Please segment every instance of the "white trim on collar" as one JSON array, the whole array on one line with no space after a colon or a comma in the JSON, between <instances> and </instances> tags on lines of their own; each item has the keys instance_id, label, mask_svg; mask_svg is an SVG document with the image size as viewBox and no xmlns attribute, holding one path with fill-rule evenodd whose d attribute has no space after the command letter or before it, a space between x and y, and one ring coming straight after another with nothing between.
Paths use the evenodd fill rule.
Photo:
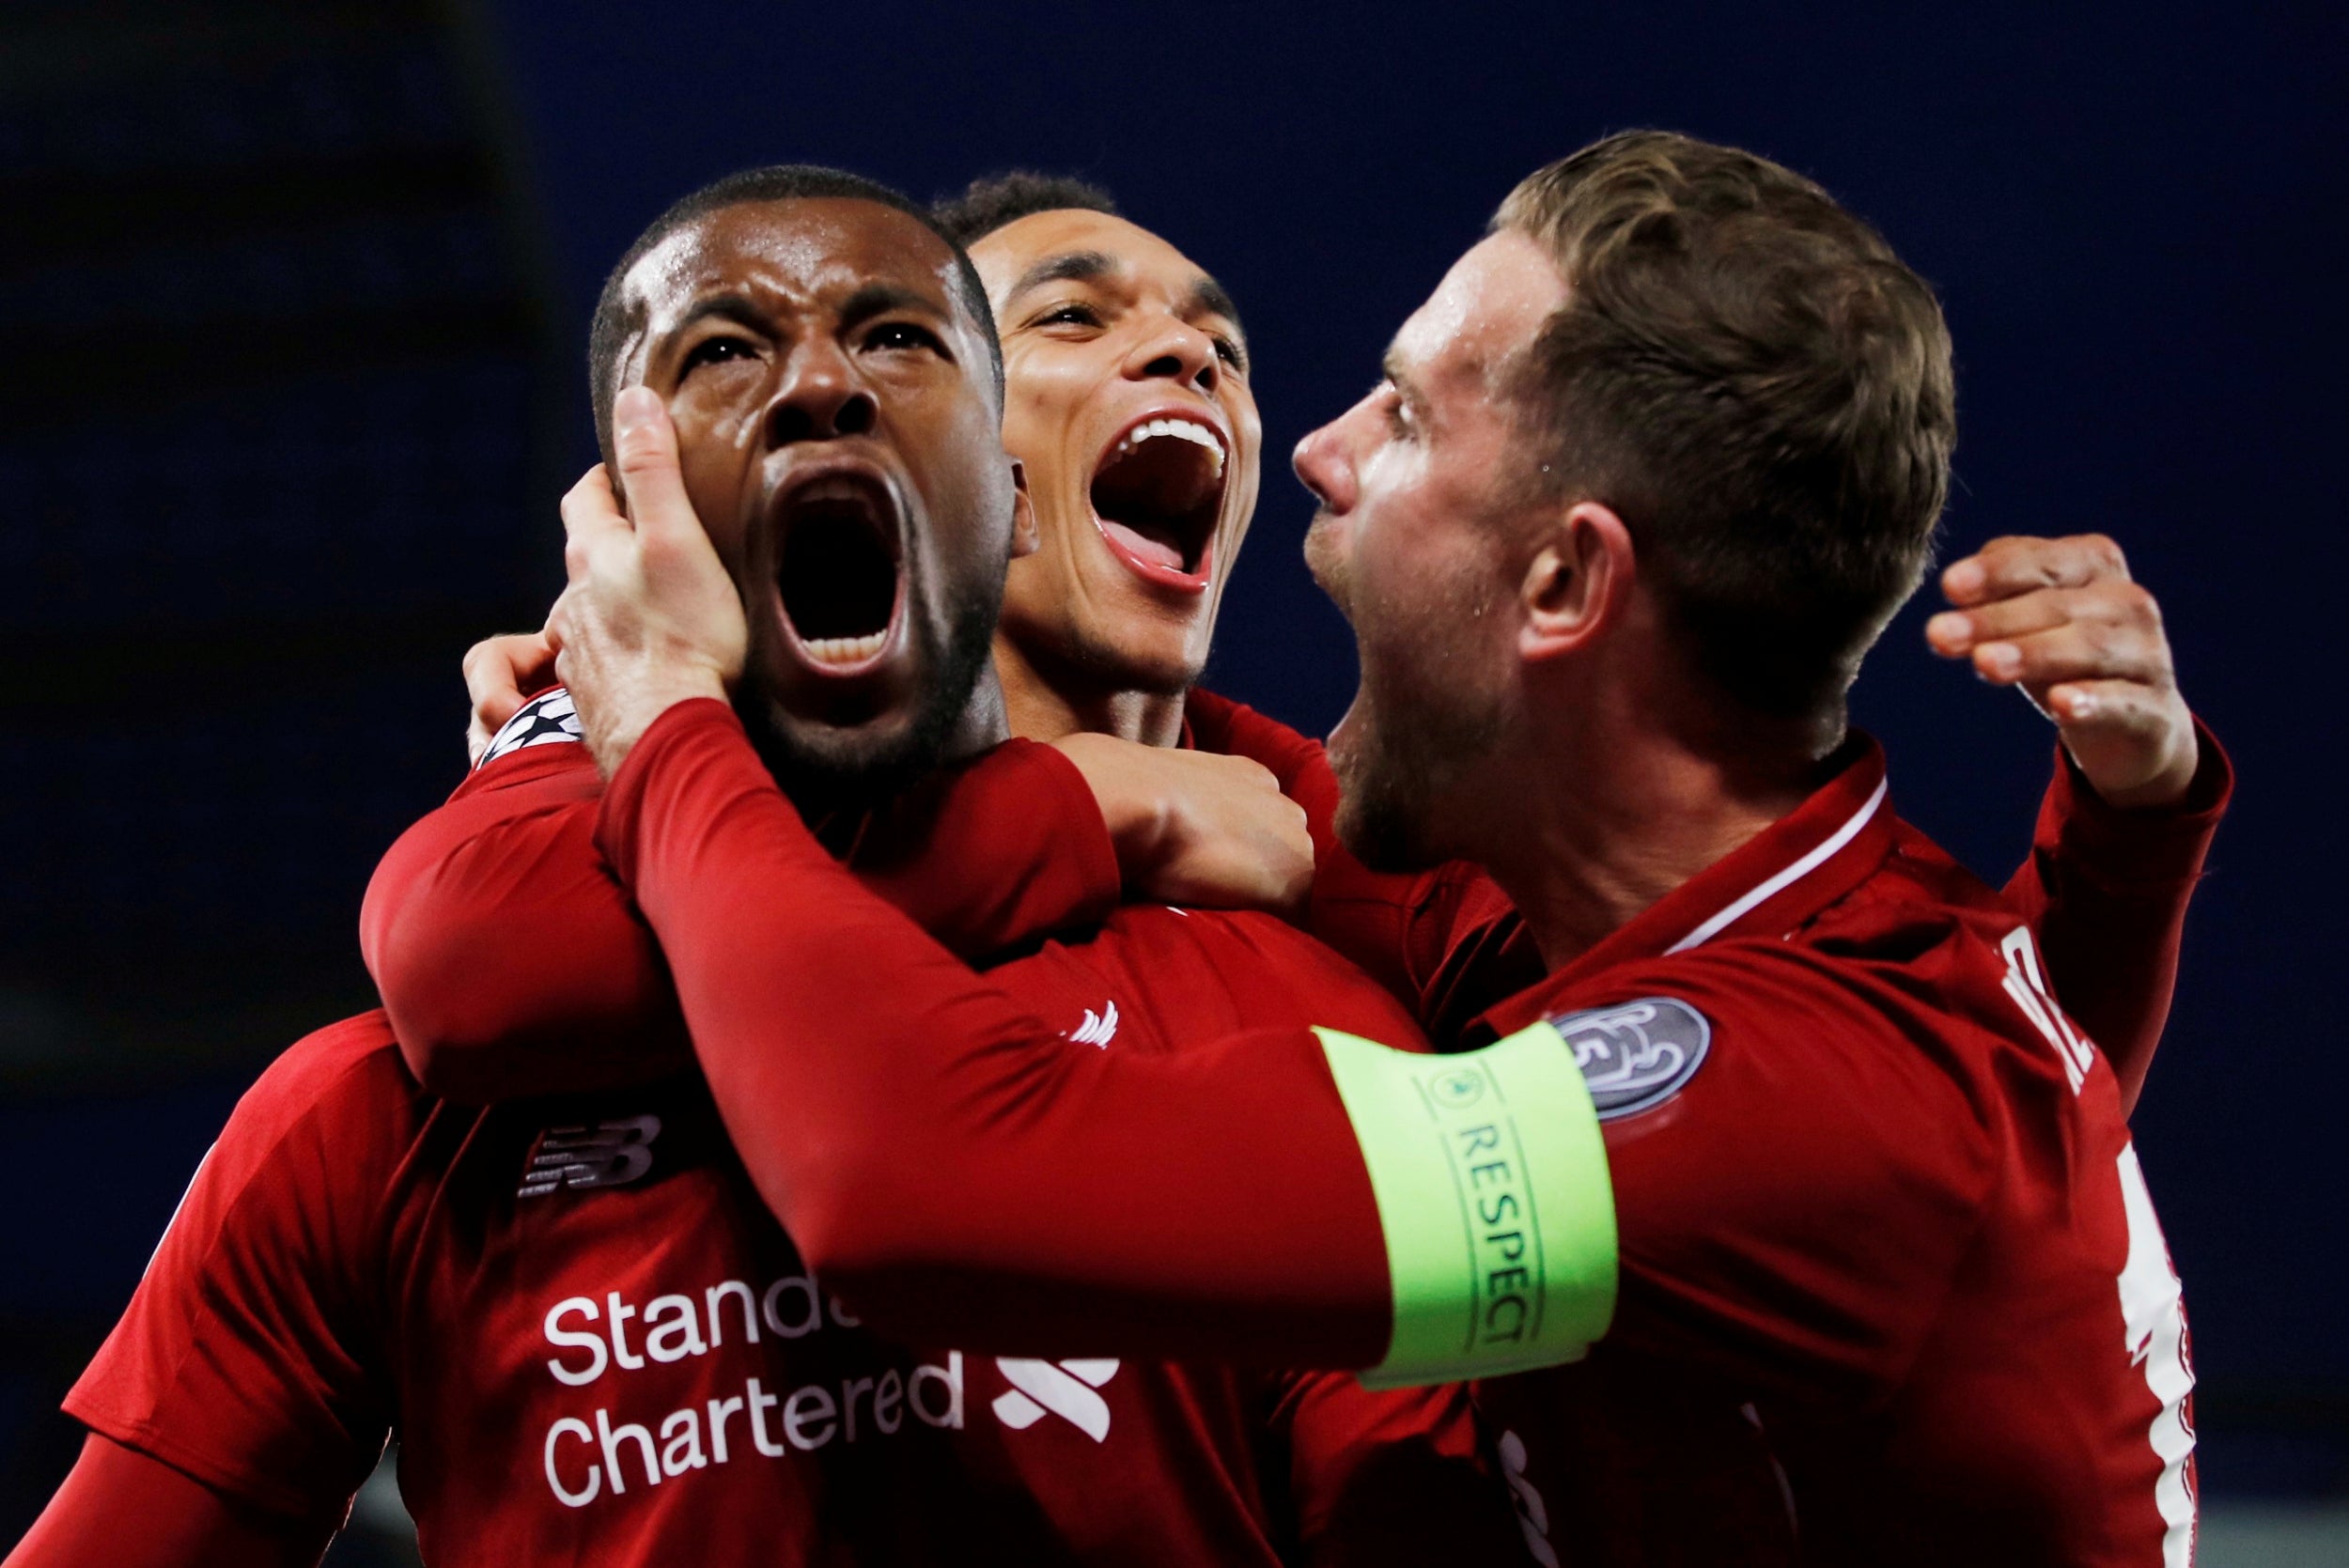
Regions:
<instances>
[{"instance_id":1,"label":"white trim on collar","mask_svg":"<svg viewBox=\"0 0 2349 1568\"><path fill-rule=\"evenodd\" d=\"M1868 822L1886 800L1890 776L1880 781L1870 798L1857 813L1821 844L1697 926L1687 936L1664 951L1668 955L1702 945L1748 912L1822 864L1851 841Z\"/></svg>"}]
</instances>

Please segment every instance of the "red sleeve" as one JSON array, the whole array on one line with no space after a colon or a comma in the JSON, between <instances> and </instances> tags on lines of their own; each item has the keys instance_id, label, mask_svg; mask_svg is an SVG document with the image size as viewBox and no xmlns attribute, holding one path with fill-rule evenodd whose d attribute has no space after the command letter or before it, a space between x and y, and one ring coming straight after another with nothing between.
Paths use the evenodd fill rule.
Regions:
<instances>
[{"instance_id":1,"label":"red sleeve","mask_svg":"<svg viewBox=\"0 0 2349 1568\"><path fill-rule=\"evenodd\" d=\"M1508 899L1480 868L1462 862L1410 875L1373 872L1344 847L1334 830L1340 789L1321 744L1243 705L1195 689L1185 709L1197 745L1257 761L1274 774L1284 793L1305 809L1315 850L1315 878L1306 923L1313 934L1359 965L1413 1011L1437 1041L1452 1040L1477 1014L1542 978L1540 959Z\"/></svg>"},{"instance_id":2,"label":"red sleeve","mask_svg":"<svg viewBox=\"0 0 2349 1568\"><path fill-rule=\"evenodd\" d=\"M1026 1354L1111 1353L1325 1367L1366 1366L1382 1352L1390 1325L1383 1234L1357 1142L1318 1043L1307 1029L1257 1030L1172 1057L1101 1051L1066 1040L845 877L802 828L722 703L673 707L646 734L606 796L600 838L671 954L703 1070L755 1185L817 1269L888 1331ZM1710 1053L1670 1102L1607 1126L1623 1276L1612 1339L1768 1385L1853 1400L1881 1394L1937 1316L1999 1165L1977 1032L1950 1029L1935 992L1910 983L1973 952L1956 923L1935 915L1928 928L1887 939L1904 956L1885 978L1781 942L1728 943L1608 976L1551 1000L1559 1007L1606 1006L1653 986L1709 1018ZM887 976L881 992L841 978Z\"/></svg>"},{"instance_id":3,"label":"red sleeve","mask_svg":"<svg viewBox=\"0 0 2349 1568\"><path fill-rule=\"evenodd\" d=\"M234 1500L148 1456L92 1433L74 1467L31 1530L7 1558L5 1568L309 1568L319 1561L335 1526L324 1521L292 1521L241 1507Z\"/></svg>"},{"instance_id":4,"label":"red sleeve","mask_svg":"<svg viewBox=\"0 0 2349 1568\"><path fill-rule=\"evenodd\" d=\"M2186 912L2233 787L2232 765L2214 735L2197 721L2201 763L2184 801L2174 809L2121 811L2101 800L2060 745L2055 774L2043 803L2030 854L2004 890L2007 904L2034 927L2046 958L2052 984L2066 1012L2104 1049L2120 1082L2123 1112L2133 1110L2162 1033L2173 992Z\"/></svg>"},{"instance_id":5,"label":"red sleeve","mask_svg":"<svg viewBox=\"0 0 2349 1568\"><path fill-rule=\"evenodd\" d=\"M1002 1353L1116 1353L1299 1366L1367 1366L1383 1355L1391 1324L1384 1241L1368 1177L1317 1039L1304 1028L1256 1031L1178 1055L1112 1052L1066 1040L842 873L803 828L721 702L680 704L654 723L611 784L600 839L669 952L703 1072L755 1185L814 1268L887 1331Z\"/></svg>"},{"instance_id":6,"label":"red sleeve","mask_svg":"<svg viewBox=\"0 0 2349 1568\"><path fill-rule=\"evenodd\" d=\"M594 826L602 785L584 747L556 733L492 759L391 848L370 884L362 914L362 946L412 1069L437 1094L474 1103L650 1081L691 1061L673 986L660 947L594 846ZM849 857L862 877L957 952L979 959L1064 926L1098 921L1118 900L1121 876L1097 805L1077 768L1050 748L1015 740L968 767L926 783L865 823Z\"/></svg>"},{"instance_id":7,"label":"red sleeve","mask_svg":"<svg viewBox=\"0 0 2349 1568\"><path fill-rule=\"evenodd\" d=\"M1279 1374L1269 1430L1287 1441L1299 1562L1317 1568L1416 1568L1438 1562L1486 1564L1528 1560L1510 1495L1481 1447L1465 1386L1455 1384L1373 1392L1348 1373Z\"/></svg>"},{"instance_id":8,"label":"red sleeve","mask_svg":"<svg viewBox=\"0 0 2349 1568\"><path fill-rule=\"evenodd\" d=\"M381 1366L385 1196L421 1113L417 1089L403 1073L380 1017L335 1025L295 1045L244 1096L184 1196L123 1318L67 1398L66 1410L98 1434L163 1463L247 1508L333 1527L379 1458L389 1432L391 1398L372 1374Z\"/></svg>"}]
</instances>

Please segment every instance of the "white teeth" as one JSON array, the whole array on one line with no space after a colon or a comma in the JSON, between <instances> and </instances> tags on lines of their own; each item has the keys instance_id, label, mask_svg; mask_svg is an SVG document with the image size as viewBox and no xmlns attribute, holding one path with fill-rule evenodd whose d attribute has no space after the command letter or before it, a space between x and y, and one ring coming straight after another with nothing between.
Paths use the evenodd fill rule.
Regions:
<instances>
[{"instance_id":1,"label":"white teeth","mask_svg":"<svg viewBox=\"0 0 2349 1568\"><path fill-rule=\"evenodd\" d=\"M833 664L852 664L873 658L880 652L886 640L886 631L855 638L837 638L810 640L802 644L810 657L818 662Z\"/></svg>"},{"instance_id":2,"label":"white teeth","mask_svg":"<svg viewBox=\"0 0 2349 1568\"><path fill-rule=\"evenodd\" d=\"M796 503L821 502L852 502L866 498L870 493L869 489L854 479L844 475L830 475L814 480L801 489L793 499Z\"/></svg>"},{"instance_id":3,"label":"white teeth","mask_svg":"<svg viewBox=\"0 0 2349 1568\"><path fill-rule=\"evenodd\" d=\"M1176 417L1151 420L1132 429L1120 442L1112 458L1121 458L1143 442L1159 437L1167 437L1190 441L1204 447L1213 455L1215 473L1220 476L1223 470L1224 458L1221 444L1208 427L1195 421Z\"/></svg>"}]
</instances>

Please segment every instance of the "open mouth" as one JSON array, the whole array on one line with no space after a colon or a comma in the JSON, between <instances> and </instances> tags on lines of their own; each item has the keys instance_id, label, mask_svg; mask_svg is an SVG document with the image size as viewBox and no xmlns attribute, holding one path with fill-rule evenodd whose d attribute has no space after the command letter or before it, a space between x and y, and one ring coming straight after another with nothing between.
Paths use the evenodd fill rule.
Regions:
<instances>
[{"instance_id":1,"label":"open mouth","mask_svg":"<svg viewBox=\"0 0 2349 1568\"><path fill-rule=\"evenodd\" d=\"M1190 590L1206 586L1210 548L1222 503L1227 458L1222 440L1207 423L1179 415L1158 415L1130 426L1106 451L1092 479L1090 499L1096 520L1113 551L1145 580Z\"/></svg>"},{"instance_id":2,"label":"open mouth","mask_svg":"<svg viewBox=\"0 0 2349 1568\"><path fill-rule=\"evenodd\" d=\"M848 674L878 660L887 645L901 599L896 506L885 485L859 474L817 476L786 498L776 582L786 626L810 661L819 667Z\"/></svg>"}]
</instances>

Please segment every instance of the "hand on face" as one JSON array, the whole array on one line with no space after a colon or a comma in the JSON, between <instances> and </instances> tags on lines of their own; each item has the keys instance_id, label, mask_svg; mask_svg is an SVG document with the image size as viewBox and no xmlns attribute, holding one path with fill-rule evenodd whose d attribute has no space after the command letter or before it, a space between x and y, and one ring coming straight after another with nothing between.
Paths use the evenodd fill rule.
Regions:
<instances>
[{"instance_id":1,"label":"hand on face","mask_svg":"<svg viewBox=\"0 0 2349 1568\"><path fill-rule=\"evenodd\" d=\"M1052 743L1081 769L1101 810L1130 893L1181 906L1291 910L1310 893L1315 855L1302 808L1283 795L1269 769L1247 758L1143 744L1081 731Z\"/></svg>"},{"instance_id":2,"label":"hand on face","mask_svg":"<svg viewBox=\"0 0 2349 1568\"><path fill-rule=\"evenodd\" d=\"M592 469L563 500L568 584L549 619L548 634L558 650L556 672L572 695L591 753L608 778L652 722L672 705L698 697L723 697L741 672L748 631L738 593L688 500L679 472L676 433L656 394L637 386L620 394L614 411L614 443L633 518L621 514L603 468Z\"/></svg>"},{"instance_id":3,"label":"hand on face","mask_svg":"<svg viewBox=\"0 0 2349 1568\"><path fill-rule=\"evenodd\" d=\"M2201 760L2192 716L2176 685L2172 658L2155 598L2132 582L2120 547L2104 536L2048 538L2013 536L1995 539L1943 572L1942 589L1955 609L1935 615L1925 628L1929 645L1944 658L1968 658L1980 676L1996 685L2016 685L2057 723L2063 743L2099 796L2121 808L2164 808L2184 800Z\"/></svg>"}]
</instances>

